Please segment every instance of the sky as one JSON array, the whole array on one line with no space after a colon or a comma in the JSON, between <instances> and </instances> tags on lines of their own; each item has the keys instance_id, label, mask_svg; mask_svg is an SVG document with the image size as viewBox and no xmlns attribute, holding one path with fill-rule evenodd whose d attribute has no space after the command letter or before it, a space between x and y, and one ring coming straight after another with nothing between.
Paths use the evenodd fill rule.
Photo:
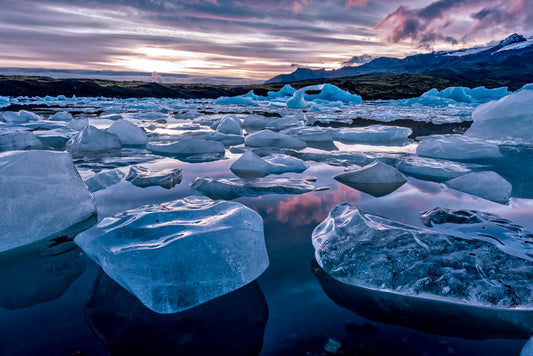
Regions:
<instances>
[{"instance_id":1,"label":"sky","mask_svg":"<svg viewBox=\"0 0 533 356\"><path fill-rule=\"evenodd\" d=\"M502 39L515 32L529 37L533 35L533 0L329 0L263 1L241 0L195 0L175 1L151 0L0 0L0 67L100 70L118 70L245 78L261 81L281 73L289 73L300 67L335 69L345 65L359 65L379 56L399 57L435 50L450 50L482 45Z\"/></svg>"}]
</instances>

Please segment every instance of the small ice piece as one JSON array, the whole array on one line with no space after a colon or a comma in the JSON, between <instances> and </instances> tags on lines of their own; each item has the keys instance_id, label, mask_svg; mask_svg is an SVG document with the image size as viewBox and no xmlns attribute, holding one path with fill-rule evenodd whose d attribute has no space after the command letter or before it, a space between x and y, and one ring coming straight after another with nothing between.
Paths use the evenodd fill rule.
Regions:
<instances>
[{"instance_id":1,"label":"small ice piece","mask_svg":"<svg viewBox=\"0 0 533 356\"><path fill-rule=\"evenodd\" d=\"M21 110L17 113L16 113L8 111L2 113L3 118L5 122L10 123L23 123L33 121L38 121L43 119L38 115L34 113L25 110Z\"/></svg>"},{"instance_id":2,"label":"small ice piece","mask_svg":"<svg viewBox=\"0 0 533 356\"><path fill-rule=\"evenodd\" d=\"M230 166L230 169L233 173L242 178L256 178L263 177L270 174L280 174L288 172L295 172L299 173L304 171L308 168L301 160L289 156L277 154L272 155L263 159L249 149L237 160Z\"/></svg>"},{"instance_id":3,"label":"small ice piece","mask_svg":"<svg viewBox=\"0 0 533 356\"><path fill-rule=\"evenodd\" d=\"M291 98L287 100L286 104L287 108L296 109L303 109L312 104L304 99L304 92L300 90L299 90L295 92Z\"/></svg>"},{"instance_id":4,"label":"small ice piece","mask_svg":"<svg viewBox=\"0 0 533 356\"><path fill-rule=\"evenodd\" d=\"M116 135L120 141L123 146L143 146L148 142L148 138L144 130L140 128L133 123L124 119L116 121L106 130L109 132Z\"/></svg>"},{"instance_id":5,"label":"small ice piece","mask_svg":"<svg viewBox=\"0 0 533 356\"><path fill-rule=\"evenodd\" d=\"M504 204L507 204L511 195L512 185L506 180L496 173L491 171L484 171L480 172L475 172L451 180L445 183L449 187L456 190L496 202Z\"/></svg>"},{"instance_id":6,"label":"small ice piece","mask_svg":"<svg viewBox=\"0 0 533 356\"><path fill-rule=\"evenodd\" d=\"M180 312L235 290L251 282L264 272L269 263L265 245L262 219L256 212L239 203L211 200L204 197L193 196L157 205L147 205L103 219L98 225L78 235L74 240L88 256L101 266L105 273L136 297L151 310L164 314Z\"/></svg>"},{"instance_id":7,"label":"small ice piece","mask_svg":"<svg viewBox=\"0 0 533 356\"><path fill-rule=\"evenodd\" d=\"M48 119L51 121L63 121L68 122L74 119L71 113L70 112L62 111L61 112L57 112Z\"/></svg>"},{"instance_id":8,"label":"small ice piece","mask_svg":"<svg viewBox=\"0 0 533 356\"><path fill-rule=\"evenodd\" d=\"M0 208L0 229L1 233L0 242L0 251L4 251L31 243L49 237L66 229L79 222L86 220L96 213L94 199L81 179L73 164L71 155L65 152L56 152L44 151L16 151L0 153L0 194L2 201Z\"/></svg>"},{"instance_id":9,"label":"small ice piece","mask_svg":"<svg viewBox=\"0 0 533 356\"><path fill-rule=\"evenodd\" d=\"M218 123L214 129L218 132L225 134L240 135L242 135L242 129L241 125L237 122L238 119L230 117L226 117L221 120Z\"/></svg>"},{"instance_id":10,"label":"small ice piece","mask_svg":"<svg viewBox=\"0 0 533 356\"><path fill-rule=\"evenodd\" d=\"M229 200L241 197L253 197L266 194L300 194L316 190L329 189L327 188L316 188L312 183L316 181L315 177L297 178L273 178L269 177L252 179L241 179L237 178L221 179L198 177L190 184L192 188L213 199L224 199Z\"/></svg>"},{"instance_id":11,"label":"small ice piece","mask_svg":"<svg viewBox=\"0 0 533 356\"><path fill-rule=\"evenodd\" d=\"M397 169L401 172L420 179L441 182L449 180L472 172L472 169L467 164L443 160L412 156L414 157L401 158L403 159L397 164Z\"/></svg>"},{"instance_id":12,"label":"small ice piece","mask_svg":"<svg viewBox=\"0 0 533 356\"><path fill-rule=\"evenodd\" d=\"M298 150L305 149L306 145L303 141L291 136L277 133L270 130L264 130L248 135L245 139L245 146L250 147L265 147L286 148Z\"/></svg>"},{"instance_id":13,"label":"small ice piece","mask_svg":"<svg viewBox=\"0 0 533 356\"><path fill-rule=\"evenodd\" d=\"M164 188L169 189L180 183L182 180L182 168L171 169L167 169L156 171L150 169L142 166L131 166L126 179L136 186L144 188L145 187L154 186L158 185Z\"/></svg>"},{"instance_id":14,"label":"small ice piece","mask_svg":"<svg viewBox=\"0 0 533 356\"><path fill-rule=\"evenodd\" d=\"M66 124L66 127L72 130L76 131L80 131L89 126L89 123L87 118L77 118L73 119Z\"/></svg>"},{"instance_id":15,"label":"small ice piece","mask_svg":"<svg viewBox=\"0 0 533 356\"><path fill-rule=\"evenodd\" d=\"M124 178L124 173L118 169L108 170L109 171L100 172L85 181L85 183L89 189L90 193L105 189L110 186L117 184Z\"/></svg>"},{"instance_id":16,"label":"small ice piece","mask_svg":"<svg viewBox=\"0 0 533 356\"><path fill-rule=\"evenodd\" d=\"M393 192L401 186L407 181L404 175L395 168L377 160L372 163L361 168L337 175L333 178L338 181L351 187L377 197L383 196Z\"/></svg>"},{"instance_id":17,"label":"small ice piece","mask_svg":"<svg viewBox=\"0 0 533 356\"><path fill-rule=\"evenodd\" d=\"M509 95L499 100L490 102L477 107L472 114L473 123L469 129L465 132L467 136L496 141L508 144L533 144L533 135L530 133L533 128L533 90L522 90L522 91Z\"/></svg>"},{"instance_id":18,"label":"small ice piece","mask_svg":"<svg viewBox=\"0 0 533 356\"><path fill-rule=\"evenodd\" d=\"M244 96L235 96L233 97L221 97L215 100L215 104L222 105L253 105L254 101L253 98Z\"/></svg>"},{"instance_id":19,"label":"small ice piece","mask_svg":"<svg viewBox=\"0 0 533 356\"><path fill-rule=\"evenodd\" d=\"M364 127L356 127L342 128L335 134L334 139L341 141L368 143L377 143L404 140L408 138L408 136L412 134L412 130L409 128L396 126L378 125L372 125Z\"/></svg>"},{"instance_id":20,"label":"small ice piece","mask_svg":"<svg viewBox=\"0 0 533 356\"><path fill-rule=\"evenodd\" d=\"M113 150L121 148L121 143L117 136L104 130L100 130L93 126L88 126L72 137L67 143L65 147L67 151L75 153L92 152L100 152Z\"/></svg>"},{"instance_id":21,"label":"small ice piece","mask_svg":"<svg viewBox=\"0 0 533 356\"><path fill-rule=\"evenodd\" d=\"M219 142L193 138L187 138L177 142L167 143L148 143L146 148L154 153L171 156L193 156L209 154L215 157L223 157L225 153L225 148L223 144Z\"/></svg>"},{"instance_id":22,"label":"small ice piece","mask_svg":"<svg viewBox=\"0 0 533 356\"><path fill-rule=\"evenodd\" d=\"M495 245L503 251L511 255L533 262L533 234L525 228L501 217L490 213L472 210L461 210L441 208L438 207L431 210L422 212L421 215L422 223L432 229L447 234L468 239L475 239L484 240L490 242L496 242Z\"/></svg>"},{"instance_id":23,"label":"small ice piece","mask_svg":"<svg viewBox=\"0 0 533 356\"><path fill-rule=\"evenodd\" d=\"M462 161L477 160L488 160L502 157L499 150L498 145L489 143L483 140L458 134L448 134L446 135L433 135L416 138L421 141L417 147L416 153L421 156L454 160Z\"/></svg>"},{"instance_id":24,"label":"small ice piece","mask_svg":"<svg viewBox=\"0 0 533 356\"><path fill-rule=\"evenodd\" d=\"M326 219L313 230L312 238L316 260L325 272L339 281L352 285L380 291L386 291L402 295L471 305L496 307L504 309L533 308L533 287L530 276L533 272L533 264L529 261L507 254L497 247L498 242L494 240L466 239L405 225L393 220L362 212L346 203L342 203L333 208Z\"/></svg>"},{"instance_id":25,"label":"small ice piece","mask_svg":"<svg viewBox=\"0 0 533 356\"><path fill-rule=\"evenodd\" d=\"M39 148L41 145L41 141L38 140L32 132L26 131L19 131L2 133L0 130L0 151L22 150L26 149Z\"/></svg>"}]
</instances>

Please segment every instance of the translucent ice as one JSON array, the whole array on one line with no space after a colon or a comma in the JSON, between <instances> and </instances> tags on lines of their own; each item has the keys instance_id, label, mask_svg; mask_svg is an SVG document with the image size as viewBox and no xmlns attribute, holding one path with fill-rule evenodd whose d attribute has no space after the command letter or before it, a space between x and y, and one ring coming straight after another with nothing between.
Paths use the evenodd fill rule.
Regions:
<instances>
[{"instance_id":1,"label":"translucent ice","mask_svg":"<svg viewBox=\"0 0 533 356\"><path fill-rule=\"evenodd\" d=\"M487 103L476 108L472 114L473 122L472 126L466 131L465 135L484 139L513 144L533 144L533 136L530 131L533 127L533 90L524 90L507 96L499 100Z\"/></svg>"},{"instance_id":2,"label":"translucent ice","mask_svg":"<svg viewBox=\"0 0 533 356\"><path fill-rule=\"evenodd\" d=\"M361 168L337 175L333 178L340 182L356 189L377 197L386 195L394 191L404 184L407 181L404 175L395 168L377 160L372 163Z\"/></svg>"},{"instance_id":3,"label":"translucent ice","mask_svg":"<svg viewBox=\"0 0 533 356\"><path fill-rule=\"evenodd\" d=\"M333 208L326 219L314 230L312 237L316 261L330 276L345 283L367 288L426 298L433 298L474 305L490 305L502 308L533 307L533 287L530 282L533 271L533 262L507 254L494 245L499 242L491 240L466 239L425 230L401 224L395 221L362 212L346 203L342 203Z\"/></svg>"},{"instance_id":4,"label":"translucent ice","mask_svg":"<svg viewBox=\"0 0 533 356\"><path fill-rule=\"evenodd\" d=\"M211 200L204 197L189 197L157 205L147 205L103 219L98 225L77 236L75 242L85 251L87 255L101 266L105 273L140 300L145 306L159 313L174 313L188 309L235 290L255 280L267 267L269 262L265 245L262 219L256 212L238 203Z\"/></svg>"},{"instance_id":5,"label":"translucent ice","mask_svg":"<svg viewBox=\"0 0 533 356\"><path fill-rule=\"evenodd\" d=\"M140 146L144 145L148 142L148 138L144 130L143 130L130 121L123 119L116 121L106 130L109 132L116 135L120 141L123 146Z\"/></svg>"},{"instance_id":6,"label":"translucent ice","mask_svg":"<svg viewBox=\"0 0 533 356\"><path fill-rule=\"evenodd\" d=\"M286 148L298 150L304 149L306 145L303 141L291 136L277 133L270 130L263 130L247 136L245 139L245 145L248 147L265 147Z\"/></svg>"},{"instance_id":7,"label":"translucent ice","mask_svg":"<svg viewBox=\"0 0 533 356\"><path fill-rule=\"evenodd\" d=\"M206 155L211 156L215 159L225 156L225 148L223 144L219 142L193 138L187 138L177 142L167 143L148 143L146 148L157 154L180 157L195 156L204 156Z\"/></svg>"},{"instance_id":8,"label":"translucent ice","mask_svg":"<svg viewBox=\"0 0 533 356\"><path fill-rule=\"evenodd\" d=\"M76 118L71 120L66 124L67 128L68 128L75 131L80 131L89 126L89 124L88 119L84 118Z\"/></svg>"},{"instance_id":9,"label":"translucent ice","mask_svg":"<svg viewBox=\"0 0 533 356\"><path fill-rule=\"evenodd\" d=\"M333 138L340 141L358 142L363 143L377 143L404 140L413 132L410 128L394 126L378 125L370 125L372 126L360 127L340 128Z\"/></svg>"},{"instance_id":10,"label":"translucent ice","mask_svg":"<svg viewBox=\"0 0 533 356\"><path fill-rule=\"evenodd\" d=\"M445 183L449 187L456 190L480 197L489 200L504 204L508 202L511 195L512 185L506 180L496 173L491 171L483 171L481 172L474 172L451 180Z\"/></svg>"},{"instance_id":11,"label":"translucent ice","mask_svg":"<svg viewBox=\"0 0 533 356\"><path fill-rule=\"evenodd\" d=\"M252 150L247 151L237 160L230 166L231 171L241 178L252 178L263 177L270 174L280 174L288 172L304 172L308 167L299 159L284 155L272 155L268 157L262 158L257 155Z\"/></svg>"},{"instance_id":12,"label":"translucent ice","mask_svg":"<svg viewBox=\"0 0 533 356\"><path fill-rule=\"evenodd\" d=\"M0 251L6 250L25 245L51 236L64 230L77 223L87 219L95 214L94 199L81 179L73 164L71 155L64 152L40 151L13 151L0 154L0 194L2 201L0 208L0 229L2 233L0 239Z\"/></svg>"},{"instance_id":13,"label":"translucent ice","mask_svg":"<svg viewBox=\"0 0 533 356\"><path fill-rule=\"evenodd\" d=\"M3 119L5 122L10 123L22 123L32 121L37 121L42 119L40 116L34 113L25 110L21 110L17 113L8 111L2 113Z\"/></svg>"},{"instance_id":14,"label":"translucent ice","mask_svg":"<svg viewBox=\"0 0 533 356\"><path fill-rule=\"evenodd\" d=\"M21 150L32 148L37 148L41 146L41 142L36 138L32 132L26 131L4 132L0 131L0 151Z\"/></svg>"},{"instance_id":15,"label":"translucent ice","mask_svg":"<svg viewBox=\"0 0 533 356\"><path fill-rule=\"evenodd\" d=\"M118 169L108 170L109 171L100 172L85 181L85 182L91 193L99 190L105 189L110 186L119 183L124 177L124 173Z\"/></svg>"},{"instance_id":16,"label":"translucent ice","mask_svg":"<svg viewBox=\"0 0 533 356\"><path fill-rule=\"evenodd\" d=\"M197 177L191 184L192 188L213 199L225 199L229 200L244 196L251 197L267 194L300 194L324 188L316 188L312 183L316 181L316 178L272 178L240 179L236 178L224 179L220 179Z\"/></svg>"},{"instance_id":17,"label":"translucent ice","mask_svg":"<svg viewBox=\"0 0 533 356\"><path fill-rule=\"evenodd\" d=\"M338 101L349 104L358 104L362 103L362 98L358 95L350 93L330 84L321 84L305 87L299 90L301 92L313 91L317 90L321 92L317 94L307 94L304 96L305 100L312 101L318 100L331 101Z\"/></svg>"},{"instance_id":18,"label":"translucent ice","mask_svg":"<svg viewBox=\"0 0 533 356\"><path fill-rule=\"evenodd\" d=\"M182 169L180 168L155 171L146 167L140 166L131 166L128 175L126 176L126 180L139 187L146 187L159 185L164 188L169 189L182 181Z\"/></svg>"},{"instance_id":19,"label":"translucent ice","mask_svg":"<svg viewBox=\"0 0 533 356\"><path fill-rule=\"evenodd\" d=\"M432 181L441 182L455 178L472 172L471 165L444 160L413 156L413 157L402 158L400 162L397 165L398 170L413 177Z\"/></svg>"},{"instance_id":20,"label":"translucent ice","mask_svg":"<svg viewBox=\"0 0 533 356\"><path fill-rule=\"evenodd\" d=\"M235 96L233 97L221 97L215 100L215 103L221 105L252 105L254 100L250 97L242 96Z\"/></svg>"},{"instance_id":21,"label":"translucent ice","mask_svg":"<svg viewBox=\"0 0 533 356\"><path fill-rule=\"evenodd\" d=\"M65 147L70 152L76 153L89 152L99 152L120 149L121 145L119 138L115 135L106 131L98 129L93 126L88 126L82 130L71 138L67 143Z\"/></svg>"},{"instance_id":22,"label":"translucent ice","mask_svg":"<svg viewBox=\"0 0 533 356\"><path fill-rule=\"evenodd\" d=\"M60 111L62 112L57 112L49 118L49 120L54 121L63 121L67 122L73 119L73 117L71 113L70 112Z\"/></svg>"},{"instance_id":23,"label":"translucent ice","mask_svg":"<svg viewBox=\"0 0 533 356\"><path fill-rule=\"evenodd\" d=\"M42 144L43 146L63 150L65 146L69 139L78 132L71 130L66 127L61 127L63 128L59 128L48 130L41 130L33 131L33 133L38 139Z\"/></svg>"},{"instance_id":24,"label":"translucent ice","mask_svg":"<svg viewBox=\"0 0 533 356\"><path fill-rule=\"evenodd\" d=\"M300 90L297 90L293 95L286 103L287 108L296 109L302 109L308 107L311 103L307 102L304 98L304 92Z\"/></svg>"},{"instance_id":25,"label":"translucent ice","mask_svg":"<svg viewBox=\"0 0 533 356\"><path fill-rule=\"evenodd\" d=\"M477 138L456 134L450 134L448 135L432 135L417 138L421 141L417 147L416 153L421 156L463 161L474 160L492 159L501 157L498 146Z\"/></svg>"},{"instance_id":26,"label":"translucent ice","mask_svg":"<svg viewBox=\"0 0 533 356\"><path fill-rule=\"evenodd\" d=\"M240 135L242 135L242 128L238 119L230 117L226 117L221 120L218 123L214 129L218 132L225 134Z\"/></svg>"}]
</instances>

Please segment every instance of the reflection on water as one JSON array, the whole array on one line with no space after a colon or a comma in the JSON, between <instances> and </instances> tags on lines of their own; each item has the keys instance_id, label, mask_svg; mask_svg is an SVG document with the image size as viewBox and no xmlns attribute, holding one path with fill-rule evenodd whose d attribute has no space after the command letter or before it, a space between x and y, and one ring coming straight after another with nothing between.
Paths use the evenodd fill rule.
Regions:
<instances>
[{"instance_id":1,"label":"reflection on water","mask_svg":"<svg viewBox=\"0 0 533 356\"><path fill-rule=\"evenodd\" d=\"M329 276L314 260L312 266L313 271L327 295L338 305L355 312L371 320L410 327L430 333L472 339L506 338L519 339L524 339L533 334L533 310L488 308L402 295L400 294L374 290L342 283Z\"/></svg>"},{"instance_id":2,"label":"reflection on water","mask_svg":"<svg viewBox=\"0 0 533 356\"><path fill-rule=\"evenodd\" d=\"M101 273L96 280L89 300L84 309L84 315L93 332L112 355L258 355L262 349L264 331L268 316L268 309L264 295L255 281L235 291L183 312L172 314L158 314L146 308L134 297L103 273Z\"/></svg>"}]
</instances>

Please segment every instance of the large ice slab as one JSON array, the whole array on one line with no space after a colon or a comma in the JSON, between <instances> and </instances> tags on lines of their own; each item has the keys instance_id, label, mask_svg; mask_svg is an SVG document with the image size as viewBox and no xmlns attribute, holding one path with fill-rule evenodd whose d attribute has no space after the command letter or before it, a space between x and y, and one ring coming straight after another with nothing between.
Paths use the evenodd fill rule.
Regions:
<instances>
[{"instance_id":1,"label":"large ice slab","mask_svg":"<svg viewBox=\"0 0 533 356\"><path fill-rule=\"evenodd\" d=\"M51 236L64 230L75 224L91 217L95 212L94 199L81 179L73 164L71 155L64 152L40 151L13 151L0 154L0 195L2 199L0 206L0 229L1 233L0 242L0 251L16 248Z\"/></svg>"},{"instance_id":2,"label":"large ice slab","mask_svg":"<svg viewBox=\"0 0 533 356\"><path fill-rule=\"evenodd\" d=\"M512 185L497 173L490 171L484 171L480 172L474 172L451 180L445 183L449 187L456 190L480 197L489 200L504 204L508 203L512 189Z\"/></svg>"},{"instance_id":3,"label":"large ice slab","mask_svg":"<svg viewBox=\"0 0 533 356\"><path fill-rule=\"evenodd\" d=\"M305 143L297 138L287 135L277 133L270 130L263 130L247 136L245 139L245 145L248 147L265 147L286 148L298 150L304 149L307 145Z\"/></svg>"},{"instance_id":4,"label":"large ice slab","mask_svg":"<svg viewBox=\"0 0 533 356\"><path fill-rule=\"evenodd\" d=\"M28 131L24 131L4 132L0 131L0 151L21 150L41 147L41 142L35 137L33 133Z\"/></svg>"},{"instance_id":5,"label":"large ice slab","mask_svg":"<svg viewBox=\"0 0 533 356\"><path fill-rule=\"evenodd\" d=\"M357 127L341 128L334 136L334 140L363 143L384 143L394 141L405 140L412 134L412 130L409 128L396 126L378 125L372 125L364 127Z\"/></svg>"},{"instance_id":6,"label":"large ice slab","mask_svg":"<svg viewBox=\"0 0 533 356\"><path fill-rule=\"evenodd\" d=\"M249 149L237 160L230 166L230 169L233 173L242 178L252 178L263 177L270 174L280 174L288 172L294 172L299 173L304 171L307 169L307 165L300 160L296 158L285 155L275 154L262 158Z\"/></svg>"},{"instance_id":7,"label":"large ice slab","mask_svg":"<svg viewBox=\"0 0 533 356\"><path fill-rule=\"evenodd\" d=\"M333 208L326 219L315 229L312 235L315 257L318 263L330 276L344 283L372 289L397 293L404 295L431 298L475 305L488 305L503 308L533 308L533 287L530 282L533 271L533 264L529 261L506 253L496 246L499 242L492 240L467 239L421 229L401 224L395 221L362 212L348 204L342 203Z\"/></svg>"},{"instance_id":8,"label":"large ice slab","mask_svg":"<svg viewBox=\"0 0 533 356\"><path fill-rule=\"evenodd\" d=\"M420 179L442 182L448 180L464 175L468 174L472 172L472 167L478 168L483 167L475 165L423 157L414 156L412 157L408 157L402 158L400 162L397 165L397 169L401 172Z\"/></svg>"},{"instance_id":9,"label":"large ice slab","mask_svg":"<svg viewBox=\"0 0 533 356\"><path fill-rule=\"evenodd\" d=\"M144 130L140 128L133 123L124 119L116 121L106 130L109 132L116 135L120 141L122 145L127 146L140 146L144 145L148 142L148 138Z\"/></svg>"},{"instance_id":10,"label":"large ice slab","mask_svg":"<svg viewBox=\"0 0 533 356\"><path fill-rule=\"evenodd\" d=\"M85 183L91 192L94 192L105 189L110 186L117 184L124 178L124 174L121 170L117 169L113 169L106 171L97 173L92 177L86 180L85 179Z\"/></svg>"},{"instance_id":11,"label":"large ice slab","mask_svg":"<svg viewBox=\"0 0 533 356\"><path fill-rule=\"evenodd\" d=\"M105 273L140 300L145 306L159 313L174 313L185 310L235 290L255 280L269 265L264 239L262 219L256 212L238 203L212 200L204 197L195 196L158 205L148 205L120 213L112 217L103 219L99 224L77 236L75 242L85 251L87 255L101 266Z\"/></svg>"},{"instance_id":12,"label":"large ice slab","mask_svg":"<svg viewBox=\"0 0 533 356\"><path fill-rule=\"evenodd\" d=\"M456 134L449 134L445 135L432 135L417 138L421 141L417 147L416 153L421 156L462 161L477 160L489 160L501 157L498 146L477 138Z\"/></svg>"},{"instance_id":13,"label":"large ice slab","mask_svg":"<svg viewBox=\"0 0 533 356\"><path fill-rule=\"evenodd\" d=\"M153 143L151 142L146 145L147 149L157 154L182 158L189 158L193 160L205 160L214 160L219 159L225 155L225 147L221 142L211 141L195 138L187 138L177 142L165 143Z\"/></svg>"},{"instance_id":14,"label":"large ice slab","mask_svg":"<svg viewBox=\"0 0 533 356\"><path fill-rule=\"evenodd\" d=\"M164 188L169 189L180 183L182 179L182 168L171 169L167 169L155 171L149 168L141 166L131 166L128 175L126 176L126 180L139 187L160 186Z\"/></svg>"},{"instance_id":15,"label":"large ice slab","mask_svg":"<svg viewBox=\"0 0 533 356\"><path fill-rule=\"evenodd\" d=\"M197 177L191 184L192 188L213 199L225 199L229 200L241 197L252 197L267 194L300 194L317 190L329 189L324 187L316 188L313 184L317 179L313 177L299 178L275 178L267 177L263 178L247 179L232 178L226 179L220 179L201 177Z\"/></svg>"},{"instance_id":16,"label":"large ice slab","mask_svg":"<svg viewBox=\"0 0 533 356\"><path fill-rule=\"evenodd\" d=\"M473 124L465 133L466 135L487 140L492 140L509 144L533 144L533 136L531 132L533 126L533 90L523 90L498 100L477 107L472 114Z\"/></svg>"},{"instance_id":17,"label":"large ice slab","mask_svg":"<svg viewBox=\"0 0 533 356\"><path fill-rule=\"evenodd\" d=\"M97 128L93 126L87 126L74 136L66 143L65 148L70 152L76 153L93 152L100 152L120 149L121 145L120 141L116 135Z\"/></svg>"},{"instance_id":18,"label":"large ice slab","mask_svg":"<svg viewBox=\"0 0 533 356\"><path fill-rule=\"evenodd\" d=\"M363 167L340 174L333 178L338 181L351 187L377 197L383 196L393 192L405 183L407 180L404 175L395 168L377 160L372 163Z\"/></svg>"}]
</instances>

